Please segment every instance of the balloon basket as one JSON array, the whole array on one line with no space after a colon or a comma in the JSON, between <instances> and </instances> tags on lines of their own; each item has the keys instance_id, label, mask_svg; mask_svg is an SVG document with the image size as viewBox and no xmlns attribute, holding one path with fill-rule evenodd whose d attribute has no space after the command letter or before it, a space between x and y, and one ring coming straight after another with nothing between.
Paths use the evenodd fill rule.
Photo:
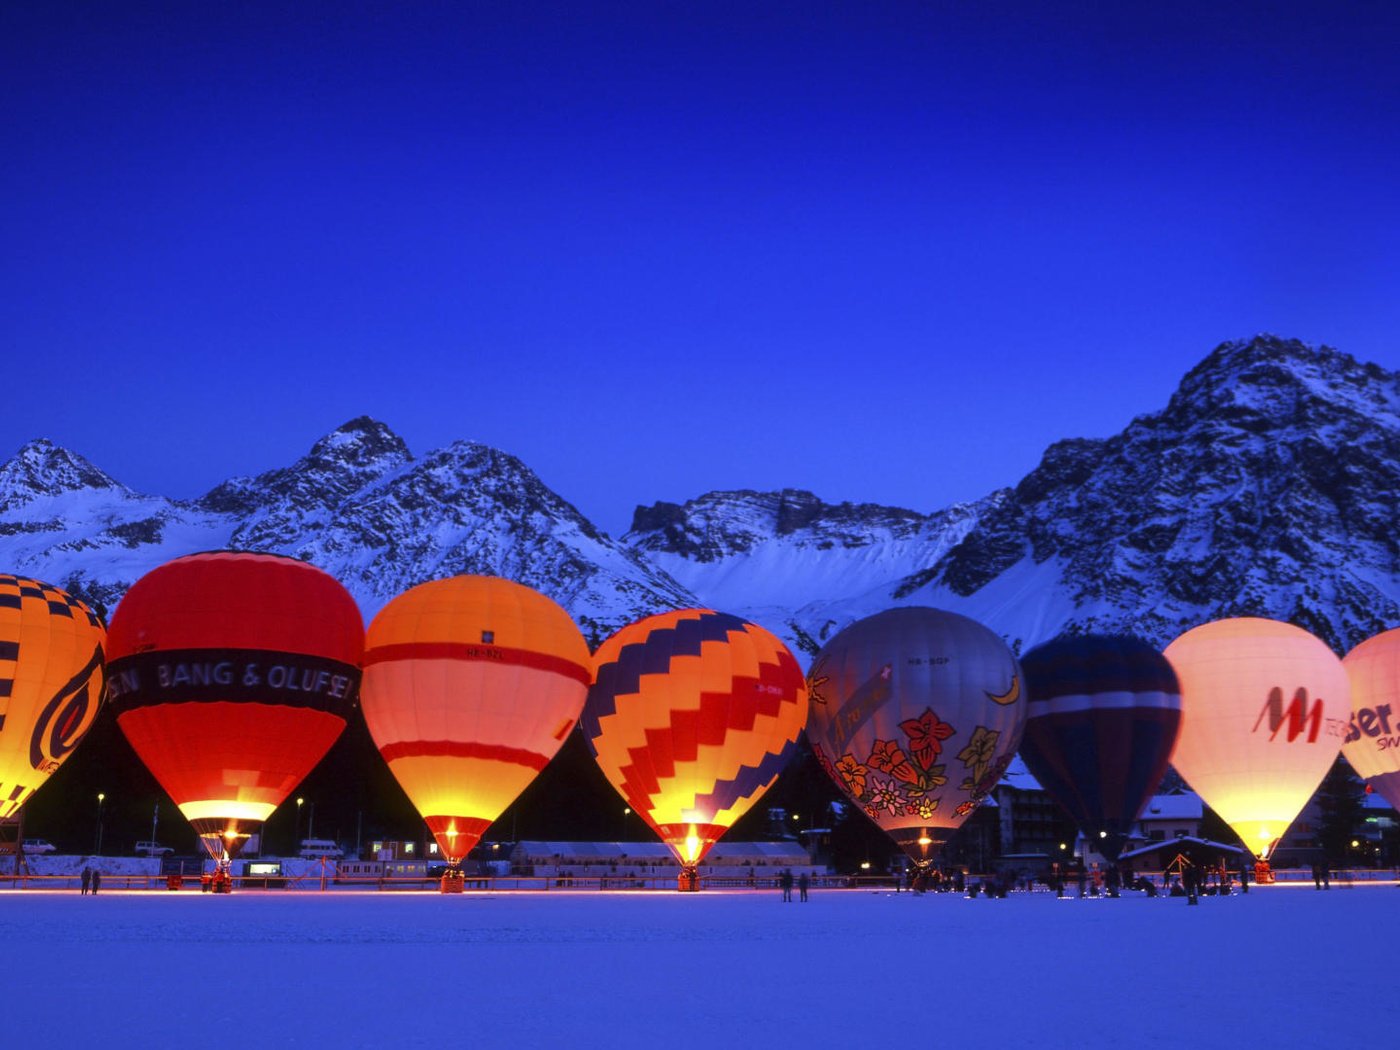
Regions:
<instances>
[{"instance_id":1,"label":"balloon basket","mask_svg":"<svg viewBox=\"0 0 1400 1050\"><path fill-rule=\"evenodd\" d=\"M1257 884L1262 885L1273 884L1275 881L1275 875L1268 860L1258 860L1254 867L1254 876Z\"/></svg>"},{"instance_id":2,"label":"balloon basket","mask_svg":"<svg viewBox=\"0 0 1400 1050\"><path fill-rule=\"evenodd\" d=\"M698 872L695 868L683 868L678 876L678 885L677 887L679 892L698 892L700 888L700 883Z\"/></svg>"},{"instance_id":3,"label":"balloon basket","mask_svg":"<svg viewBox=\"0 0 1400 1050\"><path fill-rule=\"evenodd\" d=\"M465 882L463 873L457 869L448 869L441 878L439 889L442 894L459 894L464 892Z\"/></svg>"},{"instance_id":4,"label":"balloon basket","mask_svg":"<svg viewBox=\"0 0 1400 1050\"><path fill-rule=\"evenodd\" d=\"M166 884L167 890L176 891L181 890L183 883L183 877L179 874L169 874L166 879Z\"/></svg>"}]
</instances>

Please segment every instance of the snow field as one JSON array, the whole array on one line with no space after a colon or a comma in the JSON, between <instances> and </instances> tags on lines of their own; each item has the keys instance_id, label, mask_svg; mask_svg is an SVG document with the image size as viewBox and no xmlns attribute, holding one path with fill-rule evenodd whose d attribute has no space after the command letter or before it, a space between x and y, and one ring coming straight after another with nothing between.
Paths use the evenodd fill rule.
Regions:
<instances>
[{"instance_id":1,"label":"snow field","mask_svg":"<svg viewBox=\"0 0 1400 1050\"><path fill-rule=\"evenodd\" d=\"M0 937L13 959L7 992L24 1042L131 1046L204 1039L255 1047L325 1046L700 1047L1075 1047L1108 1042L1130 1047L1361 1046L1389 1028L1380 1002L1393 954L1387 934L1400 894L1389 884L1348 888L1268 887L1191 907L1181 898L1062 899L1039 893L993 900L861 890L814 892L809 903L782 904L776 892L434 894L240 892L226 897L198 893L13 891L0 893Z\"/></svg>"}]
</instances>

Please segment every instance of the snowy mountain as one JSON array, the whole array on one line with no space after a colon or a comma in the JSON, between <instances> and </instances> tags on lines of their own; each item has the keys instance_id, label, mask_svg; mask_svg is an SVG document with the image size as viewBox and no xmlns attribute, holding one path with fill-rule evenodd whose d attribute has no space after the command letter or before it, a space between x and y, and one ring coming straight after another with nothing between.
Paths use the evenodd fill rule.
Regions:
<instances>
[{"instance_id":1,"label":"snowy mountain","mask_svg":"<svg viewBox=\"0 0 1400 1050\"><path fill-rule=\"evenodd\" d=\"M825 504L808 491L786 490L773 494L747 491L711 493L681 505L661 503L639 508L623 541L697 595L704 604L738 613L769 627L807 651L819 647L813 638L854 618L844 609L870 606L872 612L892 605L891 593L910 575L940 562L1008 492L1004 489L974 504L963 504L932 514L868 504Z\"/></svg>"},{"instance_id":2,"label":"snowy mountain","mask_svg":"<svg viewBox=\"0 0 1400 1050\"><path fill-rule=\"evenodd\" d=\"M463 441L416 457L385 424L359 417L322 439L297 463L255 477L230 479L199 499L183 502L133 492L84 459L45 440L32 441L0 468L0 564L72 588L110 609L134 578L177 554L228 546L273 551L307 559L342 579L369 617L396 594L418 582L465 571L504 575L538 588L566 606L595 642L625 622L660 609L703 604L750 616L810 653L845 623L898 603L934 605L967 613L1026 647L1065 629L1131 629L1163 645L1182 629L1221 615L1254 614L1294 620L1342 650L1400 619L1400 375L1329 349L1265 336L1221 345L1187 375L1162 411L1138 418L1116 437L1059 441L1018 485L932 514L873 505L827 504L808 492L716 492L686 502L641 506L621 541L604 535L513 456Z\"/></svg>"},{"instance_id":3,"label":"snowy mountain","mask_svg":"<svg viewBox=\"0 0 1400 1050\"><path fill-rule=\"evenodd\" d=\"M981 502L927 517L883 508L827 507L805 493L724 493L640 509L625 540L707 602L758 616L772 627L778 610L787 610L786 636L809 649L852 620L896 604L930 605L965 612L1025 648L1064 630L1131 630L1162 645L1186 628L1219 616L1251 614L1293 620L1343 650L1400 619L1400 375L1329 349L1265 336L1221 345L1186 376L1164 410L1134 420L1122 433L1104 440L1069 439L1056 444L1020 483Z\"/></svg>"},{"instance_id":4,"label":"snowy mountain","mask_svg":"<svg viewBox=\"0 0 1400 1050\"><path fill-rule=\"evenodd\" d=\"M0 469L0 529L6 568L57 582L110 608L139 575L178 554L228 547L263 550L306 559L332 573L350 589L368 618L399 592L425 580L466 572L504 575L537 588L569 608L584 630L598 639L641 614L695 603L695 598L661 572L597 530L514 457L479 444L461 441L415 460L401 439L381 423L360 417L317 442L306 456L288 467L251 478L232 478L198 500L183 502L135 494L77 456L43 441L33 442Z\"/></svg>"}]
</instances>

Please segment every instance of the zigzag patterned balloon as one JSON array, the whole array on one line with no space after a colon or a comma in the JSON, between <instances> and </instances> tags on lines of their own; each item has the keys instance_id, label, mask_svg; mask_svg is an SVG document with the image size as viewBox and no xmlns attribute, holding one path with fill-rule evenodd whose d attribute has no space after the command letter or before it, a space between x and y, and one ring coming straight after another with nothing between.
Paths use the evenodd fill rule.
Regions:
<instances>
[{"instance_id":1,"label":"zigzag patterned balloon","mask_svg":"<svg viewBox=\"0 0 1400 1050\"><path fill-rule=\"evenodd\" d=\"M790 758L807 717L808 699L802 669L784 644L767 630L728 614L694 608L652 616L625 627L603 643L594 657L595 678L581 722L602 771L632 809L639 813L688 869L699 863L714 843L768 790Z\"/></svg>"}]
</instances>

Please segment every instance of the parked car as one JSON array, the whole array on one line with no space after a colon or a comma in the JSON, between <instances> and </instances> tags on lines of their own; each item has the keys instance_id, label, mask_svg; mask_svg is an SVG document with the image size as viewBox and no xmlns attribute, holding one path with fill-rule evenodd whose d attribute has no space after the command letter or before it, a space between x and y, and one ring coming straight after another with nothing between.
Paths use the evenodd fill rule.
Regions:
<instances>
[{"instance_id":1,"label":"parked car","mask_svg":"<svg viewBox=\"0 0 1400 1050\"><path fill-rule=\"evenodd\" d=\"M344 852L333 840L306 839L301 841L299 855L302 859L330 859L337 860L343 858Z\"/></svg>"},{"instance_id":2,"label":"parked car","mask_svg":"<svg viewBox=\"0 0 1400 1050\"><path fill-rule=\"evenodd\" d=\"M141 841L136 844L135 851L137 855L152 857L158 857L167 855L173 853L173 849L162 845L157 842L151 841Z\"/></svg>"},{"instance_id":3,"label":"parked car","mask_svg":"<svg viewBox=\"0 0 1400 1050\"><path fill-rule=\"evenodd\" d=\"M57 849L54 845L46 840L36 838L34 839L24 839L22 843L22 849L24 853L41 854L53 853Z\"/></svg>"}]
</instances>

